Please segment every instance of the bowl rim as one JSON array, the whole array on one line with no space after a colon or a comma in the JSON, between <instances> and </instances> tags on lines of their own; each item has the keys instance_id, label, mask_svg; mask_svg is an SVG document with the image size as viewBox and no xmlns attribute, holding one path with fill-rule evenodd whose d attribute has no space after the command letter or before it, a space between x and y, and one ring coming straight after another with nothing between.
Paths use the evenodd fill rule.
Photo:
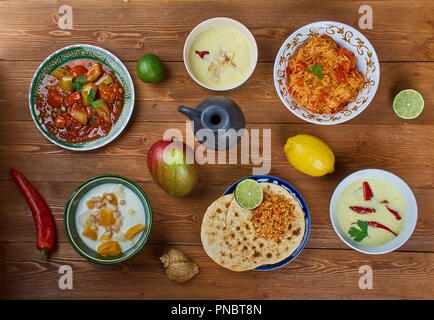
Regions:
<instances>
[{"instance_id":1,"label":"bowl rim","mask_svg":"<svg viewBox=\"0 0 434 320\"><path fill-rule=\"evenodd\" d=\"M274 84L277 94L284 105L289 111L299 118L307 122L319 125L334 125L346 122L354 118L363 112L367 108L374 98L378 89L381 77L381 72L379 59L374 47L367 37L360 31L351 26L344 23L330 20L325 20L323 21L316 21L302 26L295 31L283 41L276 55L273 68L273 76ZM296 36L300 31L302 29L317 25L326 25L328 24L333 24L342 26L349 29L349 30L354 36L360 35L365 44L368 44L372 53L372 57L376 70L376 75L378 75L378 81L374 84L372 93L358 110L350 115L339 119L335 121L319 121L313 118L307 117L303 117L290 108L280 93L278 79L276 76L278 68L279 59L282 55L284 49L287 44L288 40ZM297 100L297 105L301 106L301 108L309 114L314 115L319 115L313 113L300 105Z\"/></svg>"},{"instance_id":2,"label":"bowl rim","mask_svg":"<svg viewBox=\"0 0 434 320\"><path fill-rule=\"evenodd\" d=\"M79 184L73 191L68 198L64 210L64 214L63 219L65 232L67 237L68 241L76 252L87 260L94 263L99 264L114 264L126 261L136 255L143 247L146 244L151 232L153 221L152 208L149 199L144 191L136 183L129 179L123 176L112 174L102 174L90 178ZM84 187L99 179L113 178L117 179L122 180L132 185L135 189L131 189L135 193L140 193L145 200L146 206L149 210L149 218L148 227L146 232L142 241L139 245L130 255L120 258L112 260L98 260L84 253L75 242L72 237L69 226L68 219L70 212L70 205L72 201L78 192Z\"/></svg>"},{"instance_id":3,"label":"bowl rim","mask_svg":"<svg viewBox=\"0 0 434 320\"><path fill-rule=\"evenodd\" d=\"M110 143L120 135L128 124L133 113L135 102L135 93L134 84L128 70L121 60L115 55L109 51L98 46L87 44L74 44L58 49L45 58L38 67L35 72L30 83L28 99L31 116L38 129L43 135L46 138L51 142L58 146L69 150L80 151L87 151L100 148ZM32 100L32 92L38 88L34 88L36 78L39 73L46 63L48 61L60 53L67 50L77 48L89 48L101 52L105 55L110 56L121 68L125 72L126 80L131 87L130 92L131 107L124 121L117 130L111 137L104 140L91 146L84 144L72 144L61 141L52 136L48 131L43 128L34 111ZM92 142L100 140L105 137L103 137L92 141ZM81 58L77 58L76 60Z\"/></svg>"},{"instance_id":4,"label":"bowl rim","mask_svg":"<svg viewBox=\"0 0 434 320\"><path fill-rule=\"evenodd\" d=\"M256 68L257 63L258 59L258 49L257 45L256 40L252 33L245 25L238 21L232 18L224 17L219 16L205 20L200 23L193 28L188 35L184 43L183 52L183 59L184 65L188 73L193 80L202 87L212 91L229 91L239 87L243 85L251 76ZM194 34L199 28L205 24L210 24L214 22L220 23L225 21L230 21L233 25L237 25L240 29L245 31L246 35L251 38L253 46L251 49L253 50L254 62L253 61L249 72L241 82L230 87L226 88L216 88L210 87L200 82L194 75L190 68L189 64L187 64L187 49L189 48L188 44L192 43L192 39Z\"/></svg>"},{"instance_id":5,"label":"bowl rim","mask_svg":"<svg viewBox=\"0 0 434 320\"><path fill-rule=\"evenodd\" d=\"M406 243L412 235L416 227L418 216L418 211L417 202L413 192L404 180L392 172L381 169L369 168L353 172L340 181L334 190L330 200L329 211L329 216L334 230L337 235L347 246L359 252L372 255L378 255L392 252L396 250ZM362 177L378 178L386 181L396 186L391 180L396 180L405 191L404 198L411 202L407 204L407 209L410 205L414 207L414 211L407 210L407 216L400 233L397 238L383 244L377 246L373 246L370 248L389 247L376 251L368 251L370 247L366 246L360 247L351 242L341 234L341 231L335 220L336 214L335 209L338 199L344 188L354 181L361 180L364 178ZM398 239L398 237L404 230L405 229L407 234ZM391 245L392 241L396 244ZM381 175L381 177L373 175Z\"/></svg>"},{"instance_id":6,"label":"bowl rim","mask_svg":"<svg viewBox=\"0 0 434 320\"><path fill-rule=\"evenodd\" d=\"M268 271L277 269L282 267L291 262L299 255L306 245L308 241L310 233L310 225L311 221L308 207L304 199L299 191L288 182L280 178L274 176L266 175L253 175L241 179L232 184L222 195L226 195L234 192L236 185L242 181L246 179L252 179L256 181L261 180L266 180L268 181L258 181L263 182L275 183L274 181L278 182L277 184L285 188L291 195L295 196L296 200L300 203L304 214L305 226L305 231L302 239L300 243L296 249L287 257L276 263L272 264L265 264L257 267L252 270L261 271Z\"/></svg>"}]
</instances>

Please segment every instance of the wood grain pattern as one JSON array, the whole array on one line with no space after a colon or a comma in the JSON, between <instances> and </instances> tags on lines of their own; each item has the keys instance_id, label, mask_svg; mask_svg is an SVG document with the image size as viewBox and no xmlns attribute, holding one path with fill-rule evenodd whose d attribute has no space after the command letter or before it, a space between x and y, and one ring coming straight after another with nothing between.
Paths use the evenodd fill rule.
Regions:
<instances>
[{"instance_id":1,"label":"wood grain pattern","mask_svg":"<svg viewBox=\"0 0 434 320\"><path fill-rule=\"evenodd\" d=\"M0 299L359 299L434 299L434 119L434 94L432 87L434 76L433 2L429 0L406 1L392 0L372 2L375 29L362 31L374 46L381 62L381 83L374 100L361 115L343 124L329 127L313 125L295 117L280 101L275 91L272 74L274 58L284 39L299 27L314 21L336 20L358 28L359 8L364 1L226 0L213 1L171 0L136 0L66 1L73 8L74 30L60 30L56 24L60 3L47 0L37 1L24 0L16 1L0 0L0 166ZM311 232L307 246L293 262L276 271L235 273L220 267L207 257L200 243L200 225L205 209L236 180L252 174L253 164L205 164L200 167L200 180L196 191L184 198L176 199L165 194L153 181L146 167L146 154L149 148L169 128L176 128L186 134L185 117L176 111L178 105L196 106L203 98L218 94L201 88L188 76L182 61L182 49L186 36L196 24L214 16L229 16L242 22L252 31L258 43L259 62L253 75L243 87L222 94L238 103L245 113L248 129L271 129L271 174L287 180L299 190L308 204L311 216ZM136 94L135 110L132 120L120 137L106 147L88 152L74 152L59 148L44 138L33 123L28 108L28 91L33 74L43 59L59 48L76 43L95 44L113 52L123 61L133 77ZM81 181L103 173L121 174L136 181L149 196L153 210L153 225L149 242L138 255L120 265L104 266L89 263L75 252L66 239L63 224L63 210L68 196ZM333 190L346 175L363 168L381 168L397 174L409 184L416 196L419 212L416 230L408 242L393 253L377 256L365 255L352 250L341 242L331 226L328 206ZM48 260L42 262L35 247L35 229L30 212L8 173L9 166L20 170L42 194L53 211L57 234L57 247ZM307 177L289 165L283 152L283 146L287 138L298 133L313 134L327 142L337 156L335 173L320 178ZM199 264L200 274L189 282L182 284L169 282L157 258L170 247L178 247ZM405 88L415 88L424 95L425 109L419 118L409 121L396 117L391 106L396 93ZM164 60L168 75L161 83L153 85L141 83L135 72L136 60L146 52L154 52ZM374 287L371 291L358 289L359 269L363 265L372 266L374 274ZM74 290L60 290L58 267L67 264L74 270Z\"/></svg>"},{"instance_id":2,"label":"wood grain pattern","mask_svg":"<svg viewBox=\"0 0 434 320\"><path fill-rule=\"evenodd\" d=\"M434 253L408 253L402 252L379 256L367 256L354 251L305 249L291 264L272 272L251 271L239 273L221 268L209 259L200 246L192 246L178 245L174 246L184 252L199 265L200 273L190 281L182 284L174 283L167 279L158 257L167 250L167 246L149 245L127 262L118 265L104 266L87 263L66 243L59 244L58 252L53 254L48 262L40 260L31 243L0 242L0 249L8 252L2 262L4 266L0 279L3 283L3 289L10 298L45 299L97 299L266 299L308 299L314 297L320 299L328 299L332 296L337 299L423 299L434 294L431 284L433 280ZM58 268L65 263L74 269L74 290L58 290ZM359 268L364 265L370 265L374 271L374 287L370 290L362 290L358 288ZM399 283L399 287L391 285L391 282ZM36 283L39 290L33 290Z\"/></svg>"},{"instance_id":3,"label":"wood grain pattern","mask_svg":"<svg viewBox=\"0 0 434 320\"><path fill-rule=\"evenodd\" d=\"M283 41L294 31L302 26L315 21L333 20L357 27L360 16L358 10L361 5L367 4L362 1L324 1L320 0L304 1L302 5L296 1L278 0L270 1L264 0L252 2L248 0L231 1L227 0L201 1L200 6L195 0L185 1L156 0L152 1L131 0L127 3L116 0L106 0L102 3L91 3L85 0L72 1L64 3L71 5L74 11L74 30L60 30L55 23L60 4L47 0L39 1L37 7L32 0L20 0L18 6L16 1L0 1L0 8L4 18L0 22L1 36L0 59L9 60L41 60L57 49L73 43L87 43L102 46L126 60L135 61L146 51L150 50L158 54L164 61L182 61L182 51L184 40L188 34L197 24L206 19L217 16L231 17L238 20L250 28L258 43L260 61L274 61L275 56ZM375 22L374 30L362 30L374 46L381 61L433 61L434 57L433 26L431 12L432 4L431 0L421 0L414 2L410 7L406 1L377 1L373 9ZM31 41L31 49L27 44Z\"/></svg>"}]
</instances>

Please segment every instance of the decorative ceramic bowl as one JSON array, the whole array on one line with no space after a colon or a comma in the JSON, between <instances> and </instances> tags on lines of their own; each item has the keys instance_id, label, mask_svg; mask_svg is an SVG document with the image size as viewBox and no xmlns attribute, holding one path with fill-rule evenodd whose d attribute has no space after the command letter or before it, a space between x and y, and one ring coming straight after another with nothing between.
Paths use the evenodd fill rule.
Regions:
<instances>
[{"instance_id":1,"label":"decorative ceramic bowl","mask_svg":"<svg viewBox=\"0 0 434 320\"><path fill-rule=\"evenodd\" d=\"M366 254L384 254L395 250L404 244L411 236L416 226L418 213L417 204L414 194L410 188L401 178L390 172L378 169L364 169L351 174L341 181L333 193L330 203L330 216L333 227L338 236L343 242L353 249ZM398 236L386 243L376 246L367 246L352 240L338 225L336 214L336 209L339 198L345 188L352 183L358 180L366 179L367 178L377 178L387 181L395 186L401 193L407 205L407 213L404 224Z\"/></svg>"},{"instance_id":2,"label":"decorative ceramic bowl","mask_svg":"<svg viewBox=\"0 0 434 320\"><path fill-rule=\"evenodd\" d=\"M29 104L32 117L39 130L48 140L61 147L72 150L84 151L99 148L113 141L123 130L126 126L133 112L135 96L134 87L131 77L127 69L121 61L114 55L106 50L96 46L83 44L73 45L58 50L45 59L38 68L35 73L30 86L29 95ZM59 67L70 61L79 59L90 59L99 62L109 69L116 77L125 90L125 100L123 109L118 119L111 129L108 135L93 141L82 143L67 143L57 139L49 133L39 119L39 111L36 106L38 90L45 77Z\"/></svg>"},{"instance_id":3,"label":"decorative ceramic bowl","mask_svg":"<svg viewBox=\"0 0 434 320\"><path fill-rule=\"evenodd\" d=\"M210 90L219 91L226 91L231 90L240 86L247 81L252 74L256 66L258 57L258 51L256 41L249 29L239 22L233 19L228 18L224 17L217 17L206 20L202 22L193 29L188 36L185 42L183 52L183 56L184 64L191 78L197 83L203 87ZM198 35L207 29L221 24L225 25L229 25L239 30L246 38L250 45L252 52L252 60L250 69L248 73L242 81L233 86L221 89L210 87L204 84L197 79L192 71L190 67L190 61L189 56L191 49L192 44Z\"/></svg>"},{"instance_id":4,"label":"decorative ceramic bowl","mask_svg":"<svg viewBox=\"0 0 434 320\"><path fill-rule=\"evenodd\" d=\"M95 263L102 264L115 264L126 260L132 257L139 252L146 242L150 234L152 225L152 210L147 196L139 186L130 180L124 177L115 175L100 175L87 180L78 186L69 197L66 204L64 212L64 222L65 232L70 243L76 252L88 260ZM140 237L131 248L116 256L103 256L87 246L78 233L76 222L77 208L82 197L89 191L97 186L106 183L112 183L121 184L133 191L138 197L144 209L145 221L144 220L145 230Z\"/></svg>"},{"instance_id":5,"label":"decorative ceramic bowl","mask_svg":"<svg viewBox=\"0 0 434 320\"><path fill-rule=\"evenodd\" d=\"M255 180L259 182L265 182L277 184L287 190L291 195L295 197L301 206L304 214L305 220L305 231L302 240L296 250L288 257L277 263L264 265L258 267L254 269L264 271L276 269L281 267L287 264L293 260L298 256L305 246L308 240L309 235L310 231L310 217L309 213L308 208L303 198L299 192L290 184L282 179L271 176L265 175L256 175L241 179L233 184L225 191L223 195L231 194L235 191L237 184L246 179L251 179Z\"/></svg>"},{"instance_id":6,"label":"decorative ceramic bowl","mask_svg":"<svg viewBox=\"0 0 434 320\"><path fill-rule=\"evenodd\" d=\"M374 97L378 87L380 78L380 68L378 59L375 50L368 40L365 36L355 29L347 25L341 23L329 21L322 21L313 23L302 27L290 35L282 45L276 57L274 67L274 83L279 97L287 108L298 117L304 120L315 124L328 125L338 124L349 120L360 114L369 104ZM362 90L357 97L355 102L349 103L346 108L334 114L316 114L304 107L289 95L286 84L286 74L285 70L288 62L298 49L309 41L312 37L325 34L329 36L341 47L344 47L351 51L358 59L356 67L365 76L365 83Z\"/></svg>"}]
</instances>

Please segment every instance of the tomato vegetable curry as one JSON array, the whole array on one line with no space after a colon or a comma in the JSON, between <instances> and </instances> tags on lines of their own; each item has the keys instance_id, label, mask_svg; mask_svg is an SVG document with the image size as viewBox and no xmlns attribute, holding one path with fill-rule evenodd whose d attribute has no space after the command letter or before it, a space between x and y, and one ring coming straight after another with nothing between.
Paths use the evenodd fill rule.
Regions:
<instances>
[{"instance_id":1,"label":"tomato vegetable curry","mask_svg":"<svg viewBox=\"0 0 434 320\"><path fill-rule=\"evenodd\" d=\"M107 135L119 117L124 104L124 89L111 71L97 61L80 59L69 62L58 68L45 78L38 91L37 101L38 117L49 133L62 142L71 143L82 143L98 139Z\"/></svg>"}]
</instances>

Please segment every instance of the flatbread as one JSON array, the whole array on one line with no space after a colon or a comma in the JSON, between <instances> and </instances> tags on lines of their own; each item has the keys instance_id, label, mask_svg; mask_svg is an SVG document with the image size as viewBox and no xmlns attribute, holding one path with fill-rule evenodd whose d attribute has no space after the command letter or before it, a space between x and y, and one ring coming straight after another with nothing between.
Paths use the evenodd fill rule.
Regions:
<instances>
[{"instance_id":1,"label":"flatbread","mask_svg":"<svg viewBox=\"0 0 434 320\"><path fill-rule=\"evenodd\" d=\"M264 193L271 195L280 195L284 197L294 205L294 217L289 229L285 233L283 238L279 240L273 239L268 240L256 237L254 226L252 220L253 211L245 209L239 206L235 199L227 196L222 197L216 200L206 211L202 224L201 236L203 245L207 253L214 261L223 266L234 271L243 271L252 269L265 264L273 264L281 261L289 256L297 249L304 235L305 229L304 213L297 199L293 196L285 189L277 184L267 183L260 183ZM229 200L230 204L226 207ZM216 209L220 209L218 213Z\"/></svg>"},{"instance_id":2,"label":"flatbread","mask_svg":"<svg viewBox=\"0 0 434 320\"><path fill-rule=\"evenodd\" d=\"M207 209L202 221L201 232L201 239L204 249L209 257L217 263L225 267L227 263L226 255L230 260L228 244L228 236L226 230L226 215L229 207L234 198L234 194L230 194L221 197L213 202Z\"/></svg>"}]
</instances>

